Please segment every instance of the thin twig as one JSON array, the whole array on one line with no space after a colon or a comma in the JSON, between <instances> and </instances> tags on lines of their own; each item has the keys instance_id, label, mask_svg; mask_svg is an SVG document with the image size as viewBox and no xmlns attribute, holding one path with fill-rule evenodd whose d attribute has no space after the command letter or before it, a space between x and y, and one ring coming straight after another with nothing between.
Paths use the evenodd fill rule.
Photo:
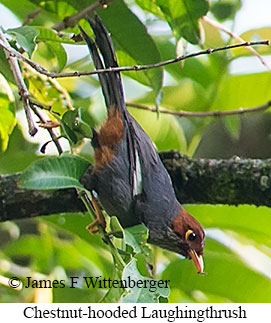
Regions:
<instances>
[{"instance_id":1,"label":"thin twig","mask_svg":"<svg viewBox=\"0 0 271 323\"><path fill-rule=\"evenodd\" d=\"M114 1L115 0L97 0L97 1L73 15L65 18L64 20L52 26L52 30L53 29L57 31L61 31L62 30L70 27L74 27L78 22L88 14L91 12L93 12L99 8L102 7L106 7L107 5L108 4Z\"/></svg>"},{"instance_id":2,"label":"thin twig","mask_svg":"<svg viewBox=\"0 0 271 323\"><path fill-rule=\"evenodd\" d=\"M185 55L180 56L176 58L152 64L146 65L139 65L118 67L85 71L81 71L58 73L50 72L43 67L37 63L29 59L10 47L5 45L0 39L0 46L2 47L12 55L25 62L35 69L39 73L53 78L74 77L79 77L81 76L98 74L110 72L137 71L158 68L167 65L179 62L186 59L202 55L211 54L215 52L232 49L235 48L252 46L259 45L268 45L270 44L269 40L247 42L240 44L236 44L210 49L205 50Z\"/></svg>"},{"instance_id":3,"label":"thin twig","mask_svg":"<svg viewBox=\"0 0 271 323\"><path fill-rule=\"evenodd\" d=\"M8 61L11 69L13 73L14 78L17 85L19 94L23 103L23 105L25 112L28 125L28 130L30 135L33 136L38 132L37 128L36 128L33 120L32 117L30 109L29 100L30 95L28 90L24 82L19 65L17 58L19 57L12 55L12 51L14 51L10 46L3 33L1 29L0 30L0 36L1 46L3 47L7 61Z\"/></svg>"},{"instance_id":4,"label":"thin twig","mask_svg":"<svg viewBox=\"0 0 271 323\"><path fill-rule=\"evenodd\" d=\"M62 94L66 102L67 109L72 110L74 109L73 106L71 99L67 90L65 87L61 86L57 80L53 78L48 77L48 81L54 86L56 90Z\"/></svg>"},{"instance_id":5,"label":"thin twig","mask_svg":"<svg viewBox=\"0 0 271 323\"><path fill-rule=\"evenodd\" d=\"M211 19L206 16L205 15L202 19L209 24L221 30L229 35L234 39L241 43L245 42L245 40L223 25L218 22ZM268 63L267 62L257 51L250 47L246 48L254 55L258 57L262 64L267 68L270 73L271 71L271 69Z\"/></svg>"},{"instance_id":6,"label":"thin twig","mask_svg":"<svg viewBox=\"0 0 271 323\"><path fill-rule=\"evenodd\" d=\"M35 17L40 14L41 10L41 8L38 8L34 10L34 11L27 15L26 19L23 21L23 25L26 25L32 22Z\"/></svg>"},{"instance_id":7,"label":"thin twig","mask_svg":"<svg viewBox=\"0 0 271 323\"><path fill-rule=\"evenodd\" d=\"M24 75L27 79L32 77L30 76L34 74L44 82L47 80L50 84L51 83L54 88L60 93L61 93L61 98L63 97L66 105L69 110L74 110L71 99L67 90L55 79L44 75L44 76L39 73L34 69L30 66L24 62L22 65L22 67L24 70Z\"/></svg>"},{"instance_id":8,"label":"thin twig","mask_svg":"<svg viewBox=\"0 0 271 323\"><path fill-rule=\"evenodd\" d=\"M35 69L35 70L41 74L47 75L51 73L47 71L47 70L37 63L26 57L17 51L10 47L8 43L1 39L1 36L0 39L0 46L11 55L8 56L12 57L16 57L16 58L25 62ZM0 29L0 34L2 33Z\"/></svg>"},{"instance_id":9,"label":"thin twig","mask_svg":"<svg viewBox=\"0 0 271 323\"><path fill-rule=\"evenodd\" d=\"M58 151L58 152L60 156L63 152L63 150L58 140L58 136L55 134L54 130L50 128L45 128L47 129L50 136ZM36 106L40 106L39 105L31 101L30 102L30 106L32 110L43 124L47 122L46 121L43 117L39 110L38 110Z\"/></svg>"},{"instance_id":10,"label":"thin twig","mask_svg":"<svg viewBox=\"0 0 271 323\"><path fill-rule=\"evenodd\" d=\"M233 110L223 111L214 111L198 112L184 111L182 110L178 111L174 111L161 108L159 108L159 112L161 113L174 115L180 117L221 117L234 115L238 115L247 113L258 112L266 110L271 107L271 101L269 101L265 104L260 106L249 108L241 108ZM130 107L149 111L156 112L158 112L157 111L156 107L153 107L134 103L128 102L126 102L126 105Z\"/></svg>"}]
</instances>

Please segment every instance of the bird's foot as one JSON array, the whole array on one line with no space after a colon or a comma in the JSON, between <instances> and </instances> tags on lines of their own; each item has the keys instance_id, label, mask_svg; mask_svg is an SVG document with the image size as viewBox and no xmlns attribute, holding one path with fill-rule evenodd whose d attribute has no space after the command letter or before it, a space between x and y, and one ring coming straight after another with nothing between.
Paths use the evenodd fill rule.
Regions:
<instances>
[{"instance_id":1,"label":"bird's foot","mask_svg":"<svg viewBox=\"0 0 271 323\"><path fill-rule=\"evenodd\" d=\"M92 234L97 234L99 231L98 226L100 223L97 217L94 221L86 226L86 230L87 230Z\"/></svg>"},{"instance_id":2,"label":"bird's foot","mask_svg":"<svg viewBox=\"0 0 271 323\"><path fill-rule=\"evenodd\" d=\"M93 207L95 211L96 217L97 217L93 222L88 225L87 225L86 229L92 234L95 234L99 232L98 226L101 226L105 231L106 225L106 223L105 218L102 212L97 200L93 194L92 193L92 197L91 202Z\"/></svg>"},{"instance_id":3,"label":"bird's foot","mask_svg":"<svg viewBox=\"0 0 271 323\"><path fill-rule=\"evenodd\" d=\"M46 129L51 129L56 128L60 126L60 123L58 121L48 120L49 121L41 122L40 121L39 127Z\"/></svg>"}]
</instances>

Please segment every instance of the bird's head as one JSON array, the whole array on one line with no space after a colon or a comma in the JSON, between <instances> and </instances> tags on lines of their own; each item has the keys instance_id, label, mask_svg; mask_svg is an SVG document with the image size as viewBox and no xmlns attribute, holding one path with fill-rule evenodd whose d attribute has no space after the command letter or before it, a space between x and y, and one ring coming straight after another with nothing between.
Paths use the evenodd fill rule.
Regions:
<instances>
[{"instance_id":1,"label":"bird's head","mask_svg":"<svg viewBox=\"0 0 271 323\"><path fill-rule=\"evenodd\" d=\"M173 233L175 236L178 248L178 252L187 258L191 258L193 262L198 272L198 273L202 274L204 268L202 254L203 256L203 252L205 240L205 234L203 229L198 221L188 213L185 209L181 207L179 214L173 219Z\"/></svg>"}]
</instances>

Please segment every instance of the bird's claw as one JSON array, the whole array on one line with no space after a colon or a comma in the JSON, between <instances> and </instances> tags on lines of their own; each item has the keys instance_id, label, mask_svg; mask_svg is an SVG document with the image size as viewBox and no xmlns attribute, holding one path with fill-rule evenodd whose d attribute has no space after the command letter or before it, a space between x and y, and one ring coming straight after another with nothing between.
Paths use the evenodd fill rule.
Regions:
<instances>
[{"instance_id":1,"label":"bird's claw","mask_svg":"<svg viewBox=\"0 0 271 323\"><path fill-rule=\"evenodd\" d=\"M106 226L106 222L103 214L101 210L97 200L93 194L92 193L92 198L91 202L95 211L96 217L96 218L93 222L88 225L87 224L86 230L87 230L92 234L96 234L100 231L99 230L98 226L101 226L105 231Z\"/></svg>"},{"instance_id":2,"label":"bird's claw","mask_svg":"<svg viewBox=\"0 0 271 323\"><path fill-rule=\"evenodd\" d=\"M98 225L101 225L105 230L105 224L101 222L100 221L97 217L94 221L86 226L86 230L87 230L92 234L97 234L99 232Z\"/></svg>"}]
</instances>

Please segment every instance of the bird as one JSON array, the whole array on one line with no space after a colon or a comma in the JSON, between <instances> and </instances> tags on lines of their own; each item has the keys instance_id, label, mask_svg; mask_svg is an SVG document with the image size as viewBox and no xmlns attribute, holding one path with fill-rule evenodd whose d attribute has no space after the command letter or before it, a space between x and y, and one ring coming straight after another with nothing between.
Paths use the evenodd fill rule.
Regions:
<instances>
[{"instance_id":1,"label":"bird","mask_svg":"<svg viewBox=\"0 0 271 323\"><path fill-rule=\"evenodd\" d=\"M199 222L185 210L176 197L170 176L165 168L151 139L129 112L126 105L120 72L110 71L111 68L119 67L112 40L100 17L96 13L93 18L86 17L96 38L92 38L79 26L81 34L87 45L94 64L95 69L109 69L107 73L98 73L104 99L107 110L107 117L98 131L93 129L92 145L94 150L94 166L90 181L84 184L87 189L95 193L100 204L109 216L116 216L123 227L128 227L142 223L149 229L148 242L161 248L174 252L192 260L198 273L204 273L203 253L205 241L205 233Z\"/></svg>"}]
</instances>

